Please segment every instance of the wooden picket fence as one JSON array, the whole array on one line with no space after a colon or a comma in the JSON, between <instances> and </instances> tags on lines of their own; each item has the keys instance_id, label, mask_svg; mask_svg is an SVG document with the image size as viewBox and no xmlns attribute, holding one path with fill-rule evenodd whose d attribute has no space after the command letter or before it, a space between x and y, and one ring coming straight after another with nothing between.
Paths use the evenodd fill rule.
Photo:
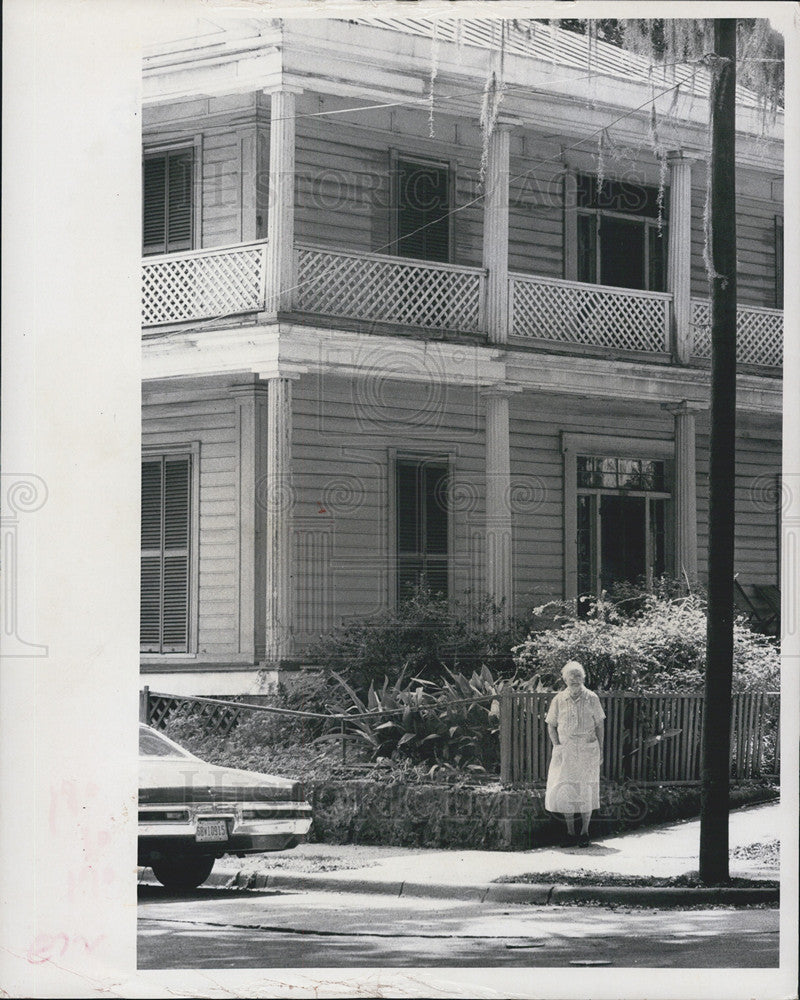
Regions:
<instances>
[{"instance_id":1,"label":"wooden picket fence","mask_svg":"<svg viewBox=\"0 0 800 1000\"><path fill-rule=\"evenodd\" d=\"M704 707L704 694L643 695L628 693L599 694L606 715L604 755L602 774L605 780L668 783L694 783L700 780L701 747ZM552 750L545 719L553 694L508 692L500 700L501 780L508 783L544 783ZM746 692L733 694L731 717L731 776L740 779L777 775L779 771L779 695L774 693Z\"/></svg>"}]
</instances>

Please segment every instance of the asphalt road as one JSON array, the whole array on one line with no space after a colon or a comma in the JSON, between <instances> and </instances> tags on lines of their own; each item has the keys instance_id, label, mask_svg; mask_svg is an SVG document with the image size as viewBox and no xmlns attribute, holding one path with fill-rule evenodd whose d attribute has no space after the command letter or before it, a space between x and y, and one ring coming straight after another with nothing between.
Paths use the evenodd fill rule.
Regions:
<instances>
[{"instance_id":1,"label":"asphalt road","mask_svg":"<svg viewBox=\"0 0 800 1000\"><path fill-rule=\"evenodd\" d=\"M769 968L778 966L778 909L732 909L658 910L591 906L530 906L338 893L201 889L179 895L161 887L139 886L138 965L140 969L199 968L418 967L564 967L584 965L677 968Z\"/></svg>"}]
</instances>

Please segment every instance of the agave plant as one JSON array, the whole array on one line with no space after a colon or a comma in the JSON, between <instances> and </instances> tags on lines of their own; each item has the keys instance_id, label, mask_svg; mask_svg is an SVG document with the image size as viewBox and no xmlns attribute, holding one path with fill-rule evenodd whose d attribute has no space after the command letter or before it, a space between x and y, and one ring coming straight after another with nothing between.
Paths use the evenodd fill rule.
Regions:
<instances>
[{"instance_id":1,"label":"agave plant","mask_svg":"<svg viewBox=\"0 0 800 1000\"><path fill-rule=\"evenodd\" d=\"M526 680L495 678L486 665L469 675L448 670L449 677L436 682L421 677L406 681L407 664L394 684L385 678L380 689L371 684L365 701L342 676L334 674L343 697L331 703L331 707L353 717L347 722L351 732L362 740L374 757L404 756L416 761L476 770L493 769L499 761L499 737L500 693L505 689L540 690L538 676Z\"/></svg>"}]
</instances>

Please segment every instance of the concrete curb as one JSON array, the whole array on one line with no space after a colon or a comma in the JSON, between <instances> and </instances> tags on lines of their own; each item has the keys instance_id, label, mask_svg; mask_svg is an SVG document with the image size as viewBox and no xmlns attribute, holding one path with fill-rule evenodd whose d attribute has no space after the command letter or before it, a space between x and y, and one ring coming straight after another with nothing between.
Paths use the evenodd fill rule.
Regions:
<instances>
[{"instance_id":1,"label":"concrete curb","mask_svg":"<svg viewBox=\"0 0 800 1000\"><path fill-rule=\"evenodd\" d=\"M203 885L218 888L340 892L383 895L395 897L431 898L498 903L513 903L535 905L587 902L612 903L667 908L706 904L748 906L779 902L779 888L705 888L567 885L560 884L494 883L463 885L336 877L324 874L262 874L222 871L213 873ZM140 869L139 884L159 885L149 869Z\"/></svg>"}]
</instances>

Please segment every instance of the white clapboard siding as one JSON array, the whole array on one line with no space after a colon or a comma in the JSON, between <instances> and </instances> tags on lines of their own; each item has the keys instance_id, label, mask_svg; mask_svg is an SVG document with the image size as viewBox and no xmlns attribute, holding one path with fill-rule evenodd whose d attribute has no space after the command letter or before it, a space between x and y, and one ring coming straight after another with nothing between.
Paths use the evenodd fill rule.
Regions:
<instances>
[{"instance_id":1,"label":"white clapboard siding","mask_svg":"<svg viewBox=\"0 0 800 1000\"><path fill-rule=\"evenodd\" d=\"M741 305L775 307L775 215L782 215L782 205L776 202L753 198L737 193L737 297ZM692 196L692 295L707 300L709 293L708 280L703 259L704 237L703 217L705 202L705 191L693 187Z\"/></svg>"},{"instance_id":2,"label":"white clapboard siding","mask_svg":"<svg viewBox=\"0 0 800 1000\"><path fill-rule=\"evenodd\" d=\"M295 514L295 551L300 556L296 573L298 597L310 602L321 590L328 594L326 609L308 608L300 617L312 632L315 622L323 629L340 619L372 613L385 605L389 546L389 448L410 453L455 453L453 472L456 483L481 483L485 475L483 431L475 426L476 391L467 389L448 389L443 406L434 413L435 427L414 425L420 414L406 384L390 395L392 406L379 408L379 422L373 426L363 411L364 389L343 378L326 378L320 402L315 397L313 382L300 380L294 392L293 465L298 502ZM470 577L468 518L454 519L455 550L453 554L457 593L476 583ZM476 527L483 521L483 487L473 515ZM325 568L318 560L328 543ZM310 553L301 546L319 545ZM326 535L327 544L318 540Z\"/></svg>"},{"instance_id":3,"label":"white clapboard siding","mask_svg":"<svg viewBox=\"0 0 800 1000\"><path fill-rule=\"evenodd\" d=\"M223 661L236 651L238 639L238 542L239 538L236 457L236 417L232 399L224 392L203 389L196 392L157 393L151 403L146 392L144 397L142 434L144 448L200 441L199 497L192 497L199 510L200 543L194 550L199 554L197 608L198 629L197 658Z\"/></svg>"},{"instance_id":4,"label":"white clapboard siding","mask_svg":"<svg viewBox=\"0 0 800 1000\"><path fill-rule=\"evenodd\" d=\"M781 444L772 435L766 434L760 439L754 430L753 436L737 434L736 490L735 494L736 514L735 570L742 584L774 584L777 580L778 547L775 478L781 467ZM705 578L706 573L708 534L708 436L698 433L697 448L698 486L698 553L701 578ZM737 420L740 431L746 427L747 416L741 413Z\"/></svg>"}]
</instances>

